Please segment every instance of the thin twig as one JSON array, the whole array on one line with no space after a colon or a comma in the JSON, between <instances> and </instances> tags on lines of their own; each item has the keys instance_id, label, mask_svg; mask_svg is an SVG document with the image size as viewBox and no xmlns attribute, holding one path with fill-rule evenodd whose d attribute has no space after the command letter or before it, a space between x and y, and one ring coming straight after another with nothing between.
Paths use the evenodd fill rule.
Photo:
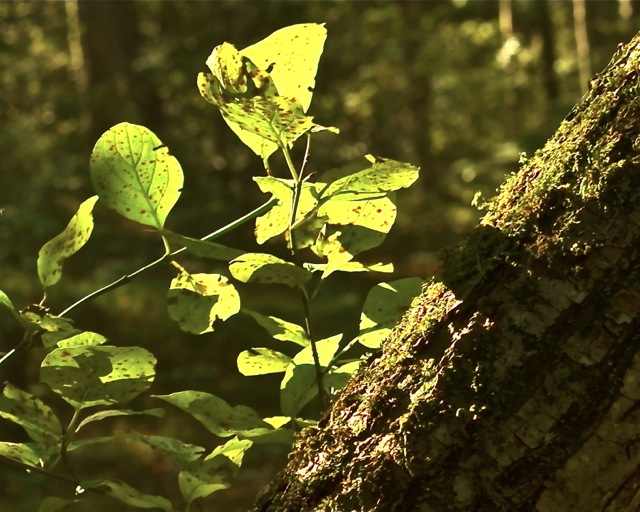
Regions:
<instances>
[{"instance_id":1,"label":"thin twig","mask_svg":"<svg viewBox=\"0 0 640 512\"><path fill-rule=\"evenodd\" d=\"M165 253L162 257L144 266L132 273L124 275L112 282L80 299L62 311L58 316L63 317L80 305L98 297L127 283L140 274L158 266L167 261L172 260L187 250L185 246L175 251L169 253ZM225 234L248 221L264 213L279 202L276 197L273 197L265 203L231 223L199 239L201 241L209 241ZM28 344L24 337L19 344L0 357L0 365L9 359L19 350Z\"/></svg>"},{"instance_id":2,"label":"thin twig","mask_svg":"<svg viewBox=\"0 0 640 512\"><path fill-rule=\"evenodd\" d=\"M101 288L82 298L61 312L58 316L62 317L81 304L88 301L96 298L127 283L140 274L150 270L164 263L173 259L187 250L185 246L175 251L165 254L161 257L130 274L123 275L115 281ZM225 234L266 211L276 204L278 200L274 196L270 200L242 217L223 227L199 239L201 241L209 241Z\"/></svg>"}]
</instances>

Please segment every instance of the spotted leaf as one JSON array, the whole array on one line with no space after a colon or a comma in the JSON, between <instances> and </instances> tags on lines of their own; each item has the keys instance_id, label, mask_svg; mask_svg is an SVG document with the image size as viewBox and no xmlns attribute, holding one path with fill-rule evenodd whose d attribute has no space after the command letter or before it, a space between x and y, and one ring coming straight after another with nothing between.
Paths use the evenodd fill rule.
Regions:
<instances>
[{"instance_id":1,"label":"spotted leaf","mask_svg":"<svg viewBox=\"0 0 640 512\"><path fill-rule=\"evenodd\" d=\"M157 397L183 410L199 421L212 433L220 437L229 437L236 434L249 438L254 431L259 432L266 428L273 429L270 425L264 422L256 412L249 407L241 405L235 407L231 406L224 400L208 393L197 391L182 391L167 395L162 395Z\"/></svg>"},{"instance_id":2,"label":"spotted leaf","mask_svg":"<svg viewBox=\"0 0 640 512\"><path fill-rule=\"evenodd\" d=\"M100 405L109 405L128 401L146 390L154 380L156 360L151 353L140 347L90 346L76 346L55 349L46 356L41 365L40 378L67 402L77 409Z\"/></svg>"},{"instance_id":3,"label":"spotted leaf","mask_svg":"<svg viewBox=\"0 0 640 512\"><path fill-rule=\"evenodd\" d=\"M241 54L247 57L260 68L271 71L269 73L280 95L297 100L305 113L310 106L315 86L315 78L320 58L322 54L327 32L323 24L306 23L289 26L276 31L264 39L242 50Z\"/></svg>"},{"instance_id":4,"label":"spotted leaf","mask_svg":"<svg viewBox=\"0 0 640 512\"><path fill-rule=\"evenodd\" d=\"M291 219L291 213L293 197L294 180L289 180L266 176L253 178L262 192L271 194L278 199L279 203L265 214L256 219L255 235L258 243L262 244L268 240L285 232L289 226ZM299 222L314 209L317 204L316 192L314 184L304 183L302 187L296 213L295 222Z\"/></svg>"},{"instance_id":5,"label":"spotted leaf","mask_svg":"<svg viewBox=\"0 0 640 512\"><path fill-rule=\"evenodd\" d=\"M83 202L63 232L58 235L45 244L39 251L37 263L38 276L42 285L46 288L57 283L62 275L62 268L66 259L83 247L88 240L92 232L94 224L93 219L93 208L99 196L93 196Z\"/></svg>"},{"instance_id":6,"label":"spotted leaf","mask_svg":"<svg viewBox=\"0 0 640 512\"><path fill-rule=\"evenodd\" d=\"M308 131L318 131L326 128L313 123L312 117L305 115L311 101L319 59L322 53L326 34L324 26L316 24L300 24L287 27L277 31L261 41L239 51L227 43L217 46L206 61L211 73L201 73L198 77L198 87L203 98L219 108L226 122L245 144L265 160L279 147L291 146L295 140Z\"/></svg>"},{"instance_id":7,"label":"spotted leaf","mask_svg":"<svg viewBox=\"0 0 640 512\"><path fill-rule=\"evenodd\" d=\"M126 218L144 225L159 229L163 227L167 216L179 198L183 184L183 174L180 164L153 132L144 127L128 123L120 123L103 134L96 144L91 155L90 168L92 183L99 197L107 206Z\"/></svg>"},{"instance_id":8,"label":"spotted leaf","mask_svg":"<svg viewBox=\"0 0 640 512\"><path fill-rule=\"evenodd\" d=\"M269 254L261 253L247 253L230 262L229 269L234 278L246 283L281 284L289 286L302 288L312 276L310 272L293 264Z\"/></svg>"},{"instance_id":9,"label":"spotted leaf","mask_svg":"<svg viewBox=\"0 0 640 512\"><path fill-rule=\"evenodd\" d=\"M44 449L57 445L63 432L62 426L51 408L39 399L28 392L23 391L12 385L7 383L0 398L0 416L22 427L33 441Z\"/></svg>"},{"instance_id":10,"label":"spotted leaf","mask_svg":"<svg viewBox=\"0 0 640 512\"><path fill-rule=\"evenodd\" d=\"M172 280L168 294L168 309L170 318L177 323L182 330L194 334L200 334L213 331L213 325L216 320L225 320L237 313L240 309L240 297L234 286L230 283L226 277L218 274L190 274L182 269L176 278Z\"/></svg>"},{"instance_id":11,"label":"spotted leaf","mask_svg":"<svg viewBox=\"0 0 640 512\"><path fill-rule=\"evenodd\" d=\"M238 371L243 375L248 376L262 375L267 374L284 372L290 363L292 359L277 351L267 348L259 347L244 351L239 354L237 361Z\"/></svg>"}]
</instances>

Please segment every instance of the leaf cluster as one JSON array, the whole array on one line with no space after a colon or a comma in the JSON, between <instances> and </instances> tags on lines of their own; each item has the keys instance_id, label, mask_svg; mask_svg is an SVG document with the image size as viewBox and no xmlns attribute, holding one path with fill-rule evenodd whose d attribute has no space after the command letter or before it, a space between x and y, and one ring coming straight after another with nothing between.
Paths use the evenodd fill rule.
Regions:
<instances>
[{"instance_id":1,"label":"leaf cluster","mask_svg":"<svg viewBox=\"0 0 640 512\"><path fill-rule=\"evenodd\" d=\"M396 191L411 186L418 177L418 168L397 161L369 156L314 177L292 161L289 151L296 140L329 129L316 124L307 114L326 33L323 25L307 24L286 27L240 52L228 43L216 47L207 61L210 72L199 74L198 83L202 98L216 106L231 129L264 163L266 175L253 178L256 184L271 199L248 214L202 238L171 232L164 224L179 200L184 183L183 167L159 138L146 127L121 122L104 133L93 147L89 168L95 195L83 202L65 229L41 248L37 262L38 276L44 292L41 303L18 311L8 296L0 290L0 304L11 312L25 334L15 350L38 346L44 351L38 380L70 406L68 422L40 397L7 383L0 398L0 417L23 427L30 439L29 443L0 442L0 455L29 470L75 484L75 496L46 498L40 511L55 511L82 500L90 492L105 495L131 507L174 511L176 506L164 497L144 494L122 481L77 475L73 462L74 452L96 444L122 441L122 436L84 437L86 425L118 416L143 415L162 418L164 408L133 410L127 404L150 389L156 373L156 357L145 348L112 346L98 333L78 329L69 314L80 304L125 284L157 265L170 263L177 270L167 289L167 313L180 329L195 335L211 332L238 313L256 322L274 341L273 347L255 347L238 354L237 367L242 376L280 374L280 415L263 417L247 405L231 405L218 396L192 389L152 397L181 410L225 442L210 450L179 439L128 432L123 438L163 451L178 469L177 483L187 511L195 501L230 486L248 449L259 443L291 443L296 430L316 424L304 408L316 398L324 408L358 368L361 360L347 353L357 343L369 350L378 349L422 285L418 277L375 285L364 302L357 337L346 341L340 332L317 340L312 320L313 299L328 277L337 272L393 272L392 264L358 262L356 256L383 243L396 218ZM93 210L99 204L154 232L164 251L158 259L82 298L57 315L45 308L53 287L61 280L64 263L87 243L94 229ZM254 286L284 286L295 290L306 320L303 325L245 308L238 283ZM256 244L285 242L291 258L218 244L212 240L254 218ZM226 273L200 273L187 270L182 255L225 262ZM283 152L290 178L274 177L267 160L276 149ZM5 365L14 351L0 359Z\"/></svg>"}]
</instances>

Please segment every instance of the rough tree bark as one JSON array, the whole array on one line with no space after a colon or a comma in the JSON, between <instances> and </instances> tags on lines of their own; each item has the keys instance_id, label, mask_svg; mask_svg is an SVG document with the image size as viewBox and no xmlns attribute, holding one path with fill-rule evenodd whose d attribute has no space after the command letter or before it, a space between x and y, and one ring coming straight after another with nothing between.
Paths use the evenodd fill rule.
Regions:
<instances>
[{"instance_id":1,"label":"rough tree bark","mask_svg":"<svg viewBox=\"0 0 640 512\"><path fill-rule=\"evenodd\" d=\"M562 124L552 139L507 180L468 242L447 256L441 279L430 282L380 352L365 363L314 429L301 433L286 469L258 499L254 511L550 511L631 511L640 509L640 34L629 45L620 48L605 71L591 81L590 90Z\"/></svg>"}]
</instances>

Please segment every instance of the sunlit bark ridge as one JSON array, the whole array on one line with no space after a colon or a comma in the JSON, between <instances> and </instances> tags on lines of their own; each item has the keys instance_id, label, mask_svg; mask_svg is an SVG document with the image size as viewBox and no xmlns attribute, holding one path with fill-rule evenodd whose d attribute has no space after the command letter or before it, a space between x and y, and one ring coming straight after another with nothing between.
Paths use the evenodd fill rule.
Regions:
<instances>
[{"instance_id":1,"label":"sunlit bark ridge","mask_svg":"<svg viewBox=\"0 0 640 512\"><path fill-rule=\"evenodd\" d=\"M321 420L318 428L302 432L286 469L259 498L255 511L535 511L631 511L640 508L640 173L640 36L628 45L619 50L605 71L592 80L589 92L563 122L551 140L506 181L496 199L486 205L487 214L466 243L446 256L443 273L429 284L379 353L367 361Z\"/></svg>"}]
</instances>

